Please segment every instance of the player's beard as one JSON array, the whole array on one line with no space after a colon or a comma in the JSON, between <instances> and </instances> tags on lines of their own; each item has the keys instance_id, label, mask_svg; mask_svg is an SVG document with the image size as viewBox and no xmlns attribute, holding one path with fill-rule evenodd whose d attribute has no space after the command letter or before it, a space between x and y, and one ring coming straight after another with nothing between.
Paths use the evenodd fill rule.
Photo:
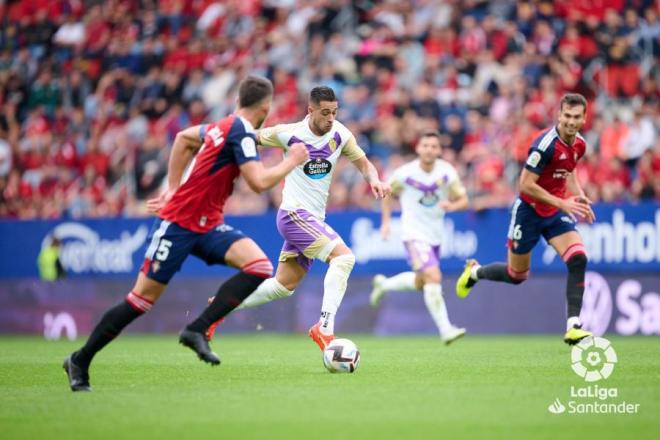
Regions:
<instances>
[{"instance_id":1,"label":"player's beard","mask_svg":"<svg viewBox=\"0 0 660 440\"><path fill-rule=\"evenodd\" d=\"M314 126L317 132L322 136L328 133L332 128L332 124L331 123L328 127L326 124L321 125L316 123L314 123Z\"/></svg>"}]
</instances>

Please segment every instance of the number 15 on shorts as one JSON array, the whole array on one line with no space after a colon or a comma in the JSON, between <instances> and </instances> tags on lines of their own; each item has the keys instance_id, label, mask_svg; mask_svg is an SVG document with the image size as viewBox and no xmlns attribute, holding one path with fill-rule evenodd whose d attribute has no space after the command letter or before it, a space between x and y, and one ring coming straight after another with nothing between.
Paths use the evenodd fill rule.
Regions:
<instances>
[{"instance_id":1,"label":"number 15 on shorts","mask_svg":"<svg viewBox=\"0 0 660 440\"><path fill-rule=\"evenodd\" d=\"M155 259L161 261L165 261L169 255L170 249L172 245L172 241L165 239L161 239L155 255Z\"/></svg>"}]
</instances>

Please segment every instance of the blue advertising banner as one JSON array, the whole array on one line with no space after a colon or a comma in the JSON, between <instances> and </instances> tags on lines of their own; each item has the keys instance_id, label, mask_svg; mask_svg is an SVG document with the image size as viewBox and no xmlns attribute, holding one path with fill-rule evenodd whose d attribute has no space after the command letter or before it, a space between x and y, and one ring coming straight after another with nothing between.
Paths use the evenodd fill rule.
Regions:
<instances>
[{"instance_id":1,"label":"blue advertising banner","mask_svg":"<svg viewBox=\"0 0 660 440\"><path fill-rule=\"evenodd\" d=\"M42 248L53 235L62 240L61 261L69 277L125 277L134 275L141 265L153 219L130 219L116 218L102 220L0 221L0 278L38 277L37 258ZM598 205L595 209L597 222L592 225L582 224L578 226L585 243L589 258L589 269L607 273L643 272L650 273L660 272L660 204L638 204ZM441 262L443 271L449 274L458 273L462 268L466 258L476 258L481 262L504 261L506 257L506 237L509 221L509 213L505 208L477 213L471 211L451 214L446 217ZM382 240L379 233L380 217L378 213L366 212L346 212L328 214L327 222L340 234L356 255L357 263L354 270L355 274L393 273L407 269L404 249L399 237L401 228L397 217L393 220L390 240ZM257 216L227 218L227 223L241 230L254 239L264 250L272 261L276 262L283 241L275 228L275 212ZM532 272L555 273L565 271L565 265L542 239L533 252ZM216 276L231 273L225 268L208 266L191 256L182 268L182 276ZM316 262L312 273L322 273L324 265Z\"/></svg>"},{"instance_id":2,"label":"blue advertising banner","mask_svg":"<svg viewBox=\"0 0 660 440\"><path fill-rule=\"evenodd\" d=\"M88 278L44 283L33 279L0 280L0 333L43 334L47 339L72 338L88 334L105 311L126 295L134 280ZM452 323L467 328L469 334L510 333L556 333L558 344L565 329L566 309L565 274L541 274L518 286L491 282L480 282L468 298L461 300L452 292L456 277L448 276L443 280L444 296ZM624 335L660 335L660 274L631 275L605 274L589 271L586 276L584 300L580 317L585 327L598 335L613 333ZM337 314L336 330L341 333L356 332L384 335L409 334L437 334L437 330L427 310L421 292L389 292L377 308L369 306L371 276L355 275L350 278L347 291ZM305 279L290 298L282 299L261 306L233 312L222 325L220 333L262 331L304 334L318 318L322 301L323 275L311 275ZM223 279L178 277L174 279L152 311L133 323L126 331L134 332L176 333L201 312Z\"/></svg>"}]
</instances>

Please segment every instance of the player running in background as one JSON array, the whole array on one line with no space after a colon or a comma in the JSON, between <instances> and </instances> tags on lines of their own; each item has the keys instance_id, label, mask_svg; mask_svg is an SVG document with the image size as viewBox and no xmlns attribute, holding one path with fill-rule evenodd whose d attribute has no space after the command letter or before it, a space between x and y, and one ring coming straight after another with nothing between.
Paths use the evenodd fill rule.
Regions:
<instances>
[{"instance_id":1,"label":"player running in background","mask_svg":"<svg viewBox=\"0 0 660 440\"><path fill-rule=\"evenodd\" d=\"M440 252L443 230L444 213L467 209L468 203L467 193L454 167L448 162L439 158L441 151L440 138L438 132L425 132L420 138L416 146L417 159L396 169L389 181L392 189L392 194L400 197L401 209L402 237L412 271L403 272L388 278L381 274L374 277L370 301L372 306L377 307L387 291L423 291L424 301L429 312L439 330L442 339L447 345L464 335L466 329L453 326L449 320L441 285ZM382 200L382 219L380 231L383 239L388 240L390 232L391 208L391 197Z\"/></svg>"},{"instance_id":2,"label":"player running in background","mask_svg":"<svg viewBox=\"0 0 660 440\"><path fill-rule=\"evenodd\" d=\"M333 170L340 155L344 155L357 167L371 187L371 191L376 198L386 197L390 192L389 184L380 181L376 169L356 142L352 133L336 119L338 104L334 91L328 87L314 87L310 93L308 114L302 121L291 124L283 124L261 130L258 135L259 145L285 148L300 141L308 148L310 160L287 175L280 207L277 216L277 227L284 240L275 277L269 278L241 304L240 308L253 307L276 299L290 296L309 270L315 258L329 265L325 279L320 321L311 327L308 334L323 350L334 337L334 319L347 287L347 282L356 258L335 231L324 221L327 201ZM213 326L207 336L212 336Z\"/></svg>"},{"instance_id":3,"label":"player running in background","mask_svg":"<svg viewBox=\"0 0 660 440\"><path fill-rule=\"evenodd\" d=\"M220 364L220 359L210 348L205 333L210 324L230 312L272 274L272 265L258 245L239 231L224 223L223 211L225 202L232 192L234 179L241 174L254 191L261 192L274 186L290 171L308 159L307 149L302 145L293 145L285 159L276 166L265 169L259 159L254 128L260 127L269 112L274 88L269 80L258 77L249 77L239 84L237 112L216 123L194 126L177 133L170 156L168 174L168 189L158 198L147 202L148 209L157 214L143 265L134 286L125 299L107 311L96 326L83 347L66 358L63 365L73 391L90 391L88 370L94 355L110 342L132 321L151 309L188 255L192 254L210 264L224 264L241 270L221 285L213 301L202 314L181 332L179 342L196 352L201 360L214 365Z\"/></svg>"},{"instance_id":4,"label":"player running in background","mask_svg":"<svg viewBox=\"0 0 660 440\"><path fill-rule=\"evenodd\" d=\"M578 160L585 154L586 144L579 132L585 121L587 103L585 98L578 94L566 94L561 98L557 126L546 131L534 141L529 151L527 161L520 177L520 196L513 205L508 234L508 263L492 263L482 267L474 260L469 260L457 282L456 289L458 297L465 298L478 280L489 280L519 285L528 278L531 259L531 251L542 235L561 257L568 269L566 290L567 304L567 330L563 338L566 343L572 345L592 334L581 328L579 316L582 305L587 258L582 240L576 229L577 217L584 218L591 224L595 219L590 200L586 197L578 182L575 171ZM567 197L566 190L567 186L572 195Z\"/></svg>"}]
</instances>

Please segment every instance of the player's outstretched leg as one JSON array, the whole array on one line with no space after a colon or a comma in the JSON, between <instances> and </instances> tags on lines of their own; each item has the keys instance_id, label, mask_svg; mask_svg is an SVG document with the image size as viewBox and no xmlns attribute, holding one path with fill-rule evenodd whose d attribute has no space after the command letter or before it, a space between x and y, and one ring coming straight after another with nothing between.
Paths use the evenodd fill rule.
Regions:
<instances>
[{"instance_id":1,"label":"player's outstretched leg","mask_svg":"<svg viewBox=\"0 0 660 440\"><path fill-rule=\"evenodd\" d=\"M331 255L328 270L324 279L324 292L320 319L316 324L309 329L308 334L323 351L334 338L334 324L335 316L345 293L348 279L355 263L355 257L345 245L342 244L337 246Z\"/></svg>"},{"instance_id":2,"label":"player's outstretched leg","mask_svg":"<svg viewBox=\"0 0 660 440\"><path fill-rule=\"evenodd\" d=\"M271 277L260 284L258 288L245 299L235 310L240 310L257 306L279 299L286 298L293 295L294 291L288 289L277 280L276 277ZM213 323L208 329L206 333L208 341L211 341L217 328L224 320L222 317L221 319ZM209 304L213 301L214 297L210 297L209 300Z\"/></svg>"},{"instance_id":3,"label":"player's outstretched leg","mask_svg":"<svg viewBox=\"0 0 660 440\"><path fill-rule=\"evenodd\" d=\"M81 349L73 353L65 359L63 366L69 380L72 391L91 391L88 369L94 356L98 352L110 342L128 325L135 319L151 309L153 302L131 291L124 300L107 311L93 330L85 344Z\"/></svg>"},{"instance_id":4,"label":"player's outstretched leg","mask_svg":"<svg viewBox=\"0 0 660 440\"><path fill-rule=\"evenodd\" d=\"M264 257L252 261L242 266L241 271L222 284L212 301L197 319L192 322L180 333L179 342L183 345L193 350L201 360L212 365L220 365L220 359L217 354L212 351L208 343L208 331L211 325L222 319L233 310L267 278L271 276L273 268L269 260Z\"/></svg>"},{"instance_id":5,"label":"player's outstretched leg","mask_svg":"<svg viewBox=\"0 0 660 440\"><path fill-rule=\"evenodd\" d=\"M511 265L504 263L492 263L481 267L476 260L468 260L463 272L457 281L456 288L457 297L464 298L468 296L473 286L480 280L488 280L516 285L520 284L529 278L529 262L530 254L518 255L509 253L509 260L516 259L517 263L514 267L525 267L528 269L522 270L515 270Z\"/></svg>"},{"instance_id":6,"label":"player's outstretched leg","mask_svg":"<svg viewBox=\"0 0 660 440\"><path fill-rule=\"evenodd\" d=\"M292 295L294 291L288 289L278 281L276 277L271 277L260 284L258 288L243 301L237 309L242 309L254 307L263 304L279 299L286 298Z\"/></svg>"},{"instance_id":7,"label":"player's outstretched leg","mask_svg":"<svg viewBox=\"0 0 660 440\"><path fill-rule=\"evenodd\" d=\"M389 291L414 291L418 290L415 281L416 276L414 272L410 271L400 273L391 277L386 277L380 273L373 278L372 284L373 288L370 294L370 303L372 307L377 307L386 293Z\"/></svg>"}]
</instances>

